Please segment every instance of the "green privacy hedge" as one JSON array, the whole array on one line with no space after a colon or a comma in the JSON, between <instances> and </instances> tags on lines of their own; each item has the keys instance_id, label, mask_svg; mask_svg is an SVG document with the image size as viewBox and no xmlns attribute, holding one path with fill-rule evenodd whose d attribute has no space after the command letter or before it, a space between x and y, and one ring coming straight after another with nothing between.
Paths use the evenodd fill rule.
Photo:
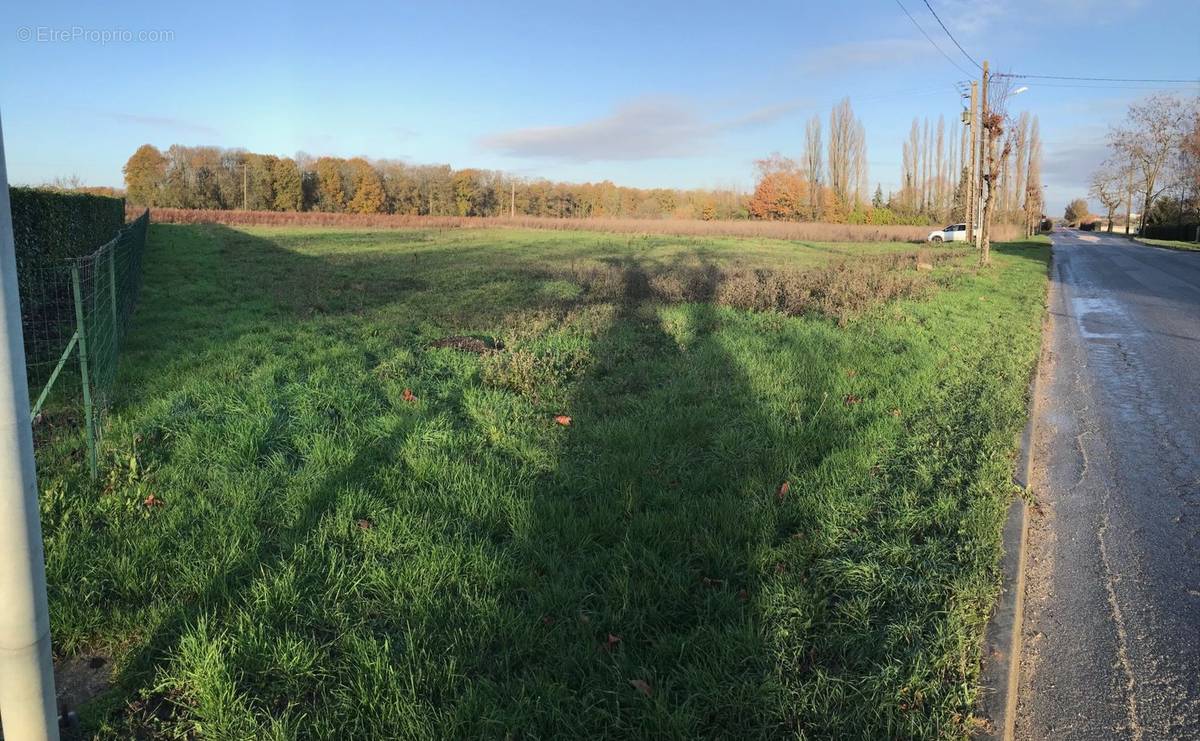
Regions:
<instances>
[{"instance_id":1,"label":"green privacy hedge","mask_svg":"<svg viewBox=\"0 0 1200 741\"><path fill-rule=\"evenodd\" d=\"M41 265L49 261L86 255L113 238L124 225L125 204L124 199L105 196L29 188L15 187L10 189L13 227L18 263Z\"/></svg>"}]
</instances>

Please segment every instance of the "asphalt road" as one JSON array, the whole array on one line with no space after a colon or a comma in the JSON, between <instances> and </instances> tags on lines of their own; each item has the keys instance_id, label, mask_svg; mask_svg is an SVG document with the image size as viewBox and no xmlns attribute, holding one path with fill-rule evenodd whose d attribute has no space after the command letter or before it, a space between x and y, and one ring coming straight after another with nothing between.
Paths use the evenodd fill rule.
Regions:
<instances>
[{"instance_id":1,"label":"asphalt road","mask_svg":"<svg viewBox=\"0 0 1200 741\"><path fill-rule=\"evenodd\" d=\"M1050 299L1051 323L1046 335L1036 411L1033 488L1037 501L1031 521L1021 675L1016 736L1025 739L1200 739L1200 255L1135 245L1122 238L1078 232L1059 232L1054 235L1055 252Z\"/></svg>"}]
</instances>

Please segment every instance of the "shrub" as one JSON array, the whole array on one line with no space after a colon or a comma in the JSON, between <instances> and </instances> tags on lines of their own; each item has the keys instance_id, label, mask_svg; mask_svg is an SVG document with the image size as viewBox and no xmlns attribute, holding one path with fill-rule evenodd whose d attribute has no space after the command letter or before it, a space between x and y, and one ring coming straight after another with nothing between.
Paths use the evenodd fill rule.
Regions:
<instances>
[{"instance_id":1,"label":"shrub","mask_svg":"<svg viewBox=\"0 0 1200 741\"><path fill-rule=\"evenodd\" d=\"M96 195L28 188L10 188L13 228L18 264L40 264L59 259L86 255L113 238L125 224L125 199Z\"/></svg>"}]
</instances>

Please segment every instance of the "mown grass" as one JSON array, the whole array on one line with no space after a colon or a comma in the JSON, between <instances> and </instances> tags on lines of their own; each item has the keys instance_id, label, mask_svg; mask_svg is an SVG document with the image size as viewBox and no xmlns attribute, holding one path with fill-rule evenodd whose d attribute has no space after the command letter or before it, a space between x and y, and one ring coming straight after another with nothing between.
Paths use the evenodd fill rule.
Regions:
<instances>
[{"instance_id":1,"label":"mown grass","mask_svg":"<svg viewBox=\"0 0 1200 741\"><path fill-rule=\"evenodd\" d=\"M966 258L933 269L926 293L833 318L621 293L591 295L570 276L606 264L663 274L673 264L702 262L718 270L805 270L860 253L894 253L904 245L831 245L538 232L336 231L161 225L152 228L143 298L125 354L99 485L88 482L77 439L63 435L39 451L53 630L58 653L111 655L117 687L82 712L89 734L222 738L635 737L963 737L970 729L982 627L996 589L1001 520L1011 495L1011 455L1037 346L1048 252L1043 241L997 246L994 269L977 272Z\"/></svg>"},{"instance_id":2,"label":"mown grass","mask_svg":"<svg viewBox=\"0 0 1200 741\"><path fill-rule=\"evenodd\" d=\"M1200 250L1200 242L1190 242L1178 240L1167 240L1136 237L1134 241L1144 244L1172 249L1188 251L1195 251Z\"/></svg>"}]
</instances>

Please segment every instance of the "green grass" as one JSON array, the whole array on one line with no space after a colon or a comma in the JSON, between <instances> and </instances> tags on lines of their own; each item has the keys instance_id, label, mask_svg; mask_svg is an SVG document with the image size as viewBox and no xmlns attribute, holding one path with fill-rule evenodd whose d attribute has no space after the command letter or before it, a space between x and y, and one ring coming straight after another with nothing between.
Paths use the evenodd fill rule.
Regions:
<instances>
[{"instance_id":1,"label":"green grass","mask_svg":"<svg viewBox=\"0 0 1200 741\"><path fill-rule=\"evenodd\" d=\"M102 736L198 734L208 738L653 737L963 737L970 729L982 627L996 590L1001 521L1010 498L1013 443L1024 421L1026 386L1037 351L1048 255L1045 241L996 246L995 268L939 267L932 296L884 305L845 323L695 303L587 302L557 270L603 259L659 265L696 260L735 267L812 267L846 255L912 249L905 245L855 245L510 231L332 231L159 225L151 228L143 299L125 352L98 485L88 482L78 439L65 436L39 450L53 632L60 656L94 651L113 656L117 687L82 712L85 726ZM472 335L504 349L481 355L429 345L448 335Z\"/></svg>"},{"instance_id":2,"label":"green grass","mask_svg":"<svg viewBox=\"0 0 1200 741\"><path fill-rule=\"evenodd\" d=\"M1166 240L1137 237L1135 241L1143 244L1173 249L1189 251L1195 251L1200 250L1200 242L1191 242L1176 240Z\"/></svg>"}]
</instances>

